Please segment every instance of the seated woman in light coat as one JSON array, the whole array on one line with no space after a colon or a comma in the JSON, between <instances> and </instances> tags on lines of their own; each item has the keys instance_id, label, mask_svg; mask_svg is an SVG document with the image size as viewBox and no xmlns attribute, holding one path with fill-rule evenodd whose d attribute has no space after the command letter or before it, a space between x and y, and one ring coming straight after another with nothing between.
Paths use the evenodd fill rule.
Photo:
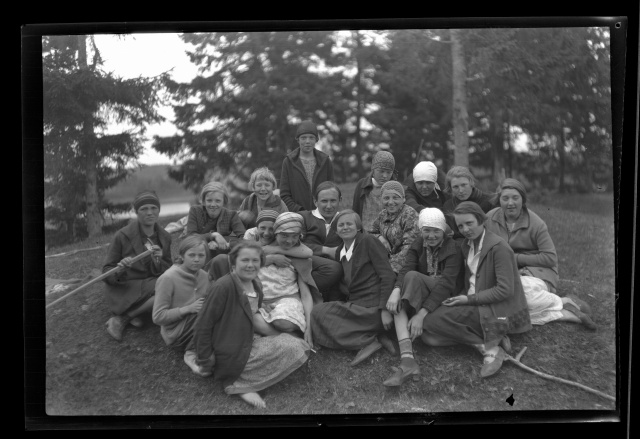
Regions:
<instances>
[{"instance_id":1,"label":"seated woman in light coat","mask_svg":"<svg viewBox=\"0 0 640 439\"><path fill-rule=\"evenodd\" d=\"M514 251L531 318L532 324L541 325L553 321L561 321L581 323L588 329L595 330L596 326L590 316L590 307L582 300L574 296L560 298L556 293L558 278L558 265L555 247L544 221L535 213L526 206L527 197L524 185L516 179L508 178L501 183L498 192L500 206L487 213L486 228L504 239Z\"/></svg>"}]
</instances>

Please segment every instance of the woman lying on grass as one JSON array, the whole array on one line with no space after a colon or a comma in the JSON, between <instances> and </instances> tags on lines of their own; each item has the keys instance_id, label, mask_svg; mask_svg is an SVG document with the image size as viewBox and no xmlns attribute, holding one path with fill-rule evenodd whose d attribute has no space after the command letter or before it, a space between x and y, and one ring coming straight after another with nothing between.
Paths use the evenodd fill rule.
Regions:
<instances>
[{"instance_id":1,"label":"woman lying on grass","mask_svg":"<svg viewBox=\"0 0 640 439\"><path fill-rule=\"evenodd\" d=\"M135 197L133 205L137 218L116 233L109 248L102 271L104 273L118 266L126 269L104 279L105 285L105 293L110 311L115 315L107 321L107 331L114 339L121 341L125 329L129 323L140 328L144 322L137 316L151 312L153 307L156 282L157 278L171 266L171 235L157 224L160 208L160 202L154 191L142 191ZM149 249L153 250L152 255L132 264L130 260Z\"/></svg>"},{"instance_id":2,"label":"woman lying on grass","mask_svg":"<svg viewBox=\"0 0 640 439\"><path fill-rule=\"evenodd\" d=\"M264 254L259 243L241 239L230 251L229 256L232 272L224 276L210 286L208 295L196 320L192 342L197 358L193 370L197 375L206 376L212 373L215 380L221 383L226 394L237 394L250 405L264 409L267 405L257 392L279 382L306 362L309 354L310 346L305 340L284 332L277 335L263 337L256 333L255 320L261 318L258 309L262 306L263 294L257 275L265 260Z\"/></svg>"},{"instance_id":3,"label":"woman lying on grass","mask_svg":"<svg viewBox=\"0 0 640 439\"><path fill-rule=\"evenodd\" d=\"M514 251L532 323L537 326L553 321L563 321L581 323L590 330L595 330L596 326L590 317L590 307L584 302L576 297L560 297L555 294L558 280L558 267L556 251L545 222L526 206L527 195L523 184L516 179L508 178L503 181L498 191L500 206L487 213L486 228L504 239Z\"/></svg>"},{"instance_id":4,"label":"woman lying on grass","mask_svg":"<svg viewBox=\"0 0 640 439\"><path fill-rule=\"evenodd\" d=\"M185 351L193 335L193 330L197 314L202 307L209 283L207 273L202 270L208 253L208 248L205 241L199 236L193 235L185 238L179 245L179 256L176 264L159 277L156 286L156 295L152 314L153 322L161 327L161 335L166 344L181 353L185 352L184 359L187 364L193 364L195 359L195 351Z\"/></svg>"},{"instance_id":5,"label":"woman lying on grass","mask_svg":"<svg viewBox=\"0 0 640 439\"><path fill-rule=\"evenodd\" d=\"M462 251L465 262L465 294L455 296L448 299L424 321L423 342L432 346L441 346L457 344L465 344L473 346L481 352L484 357L484 363L480 373L481 377L491 376L499 370L505 357L505 350L510 351L510 343L506 333L521 333L532 329L529 314L513 252L506 241L484 228L485 215L480 206L473 202L466 201L458 204L453 213L458 229L466 239L462 245Z\"/></svg>"},{"instance_id":6,"label":"woman lying on grass","mask_svg":"<svg viewBox=\"0 0 640 439\"><path fill-rule=\"evenodd\" d=\"M421 231L422 239L416 239L407 252L405 262L396 280L394 288L385 307L394 315L395 328L399 343L401 360L400 367L392 376L382 383L386 386L399 386L411 376L419 373L419 367L413 356L412 340L422 335L424 319L435 311L443 301L463 290L464 286L464 271L462 251L459 244L450 237L445 235L447 224L443 213L437 208L425 208L419 213L418 225Z\"/></svg>"},{"instance_id":7,"label":"woman lying on grass","mask_svg":"<svg viewBox=\"0 0 640 439\"><path fill-rule=\"evenodd\" d=\"M334 301L317 304L312 308L311 319L314 339L317 344L334 349L360 350L351 363L352 367L359 364L383 346L395 356L396 352L391 340L382 332L391 328L394 318L385 307L395 282L395 274L391 268L386 250L374 236L361 233L362 225L358 214L351 210L344 210L335 217L337 232L344 242L337 248L336 259L342 263L344 275L341 286L346 297L346 301Z\"/></svg>"}]
</instances>

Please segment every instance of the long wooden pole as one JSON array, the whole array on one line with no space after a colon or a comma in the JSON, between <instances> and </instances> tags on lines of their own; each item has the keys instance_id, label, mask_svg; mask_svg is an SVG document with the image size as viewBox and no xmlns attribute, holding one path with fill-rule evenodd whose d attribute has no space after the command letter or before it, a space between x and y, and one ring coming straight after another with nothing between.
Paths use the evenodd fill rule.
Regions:
<instances>
[{"instance_id":1,"label":"long wooden pole","mask_svg":"<svg viewBox=\"0 0 640 439\"><path fill-rule=\"evenodd\" d=\"M527 348L525 346L514 358L508 355L504 358L508 361L510 361L519 367L527 371L535 374L543 378L555 381L574 386L595 394L604 398L615 402L617 400L615 398L609 395L576 382L575 382L537 371L527 366L520 362L520 359L522 355Z\"/></svg>"},{"instance_id":2,"label":"long wooden pole","mask_svg":"<svg viewBox=\"0 0 640 439\"><path fill-rule=\"evenodd\" d=\"M127 268L122 266L121 266L117 266L105 273L91 280L85 284L75 289L69 293L57 299L46 306L48 308L68 297L86 288L91 285ZM131 262L132 264L152 254L153 250L150 249L132 258Z\"/></svg>"}]
</instances>

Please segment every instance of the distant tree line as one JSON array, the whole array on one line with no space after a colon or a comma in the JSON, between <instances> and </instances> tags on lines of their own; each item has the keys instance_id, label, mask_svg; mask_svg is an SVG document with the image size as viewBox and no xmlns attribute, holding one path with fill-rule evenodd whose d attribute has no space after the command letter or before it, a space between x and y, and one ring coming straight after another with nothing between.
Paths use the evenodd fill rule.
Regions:
<instances>
[{"instance_id":1,"label":"distant tree line","mask_svg":"<svg viewBox=\"0 0 640 439\"><path fill-rule=\"evenodd\" d=\"M103 70L100 53L90 36L52 36L43 38L44 139L45 164L45 219L51 223L64 225L74 238L100 233L102 211L124 209L105 200L104 191L126 178L142 150L146 124L162 120L157 110L161 90L166 92L175 112L176 136L154 138L153 149L181 160L181 165L170 168L170 176L196 193L210 178L226 179L232 190L243 192L252 169L267 165L279 176L283 156L297 146L294 139L296 125L305 118L315 121L321 132L319 147L332 156L337 178L342 182L354 181L368 171L371 157L380 148L393 152L401 176L407 175L417 161L429 159L445 171L455 164L469 165L475 174L495 184L505 176L514 176L539 189L565 191L612 190L611 106L609 35L607 28L499 28L446 30L428 29L357 31L301 31L202 33L185 34L180 37L193 48L186 53L201 72L189 83L176 83L165 74L155 78L120 79ZM115 120L131 128L112 135L105 129ZM515 150L517 133L527 134L527 150Z\"/></svg>"}]
</instances>

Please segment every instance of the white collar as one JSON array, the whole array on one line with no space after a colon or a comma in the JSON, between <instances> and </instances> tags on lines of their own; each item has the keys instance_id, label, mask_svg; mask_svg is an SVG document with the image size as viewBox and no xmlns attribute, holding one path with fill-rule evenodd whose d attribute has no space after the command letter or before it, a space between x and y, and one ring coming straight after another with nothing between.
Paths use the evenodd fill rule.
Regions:
<instances>
[{"instance_id":1,"label":"white collar","mask_svg":"<svg viewBox=\"0 0 640 439\"><path fill-rule=\"evenodd\" d=\"M333 217L329 223L327 223L325 218L320 213L318 208L317 208L311 212L313 216L324 221L326 225L330 225L339 213L340 212L336 212L336 213Z\"/></svg>"},{"instance_id":2,"label":"white collar","mask_svg":"<svg viewBox=\"0 0 640 439\"><path fill-rule=\"evenodd\" d=\"M350 249L345 250L346 246L345 248L344 246L340 253L340 258L338 259L342 259L342 257L346 257L347 261L351 261L350 260L352 256L353 250L355 243L355 238L354 240L349 248Z\"/></svg>"}]
</instances>

